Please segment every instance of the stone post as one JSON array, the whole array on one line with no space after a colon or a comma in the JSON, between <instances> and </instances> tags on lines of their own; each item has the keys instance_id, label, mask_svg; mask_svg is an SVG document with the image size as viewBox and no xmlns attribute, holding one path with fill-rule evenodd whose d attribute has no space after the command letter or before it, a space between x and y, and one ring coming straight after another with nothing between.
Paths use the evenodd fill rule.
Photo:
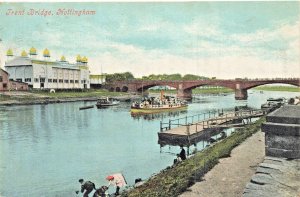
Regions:
<instances>
[{"instance_id":1,"label":"stone post","mask_svg":"<svg viewBox=\"0 0 300 197\"><path fill-rule=\"evenodd\" d=\"M262 125L262 130L265 134L266 156L281 157L285 158L300 159L300 106L287 105L282 107L267 115L266 119L266 123Z\"/></svg>"}]
</instances>

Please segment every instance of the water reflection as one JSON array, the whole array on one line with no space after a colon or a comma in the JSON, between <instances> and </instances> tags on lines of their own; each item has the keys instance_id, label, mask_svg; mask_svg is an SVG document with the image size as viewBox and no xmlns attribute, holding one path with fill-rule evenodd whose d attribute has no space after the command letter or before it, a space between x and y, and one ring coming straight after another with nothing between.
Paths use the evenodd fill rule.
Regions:
<instances>
[{"instance_id":1,"label":"water reflection","mask_svg":"<svg viewBox=\"0 0 300 197\"><path fill-rule=\"evenodd\" d=\"M162 120L166 118L172 118L177 117L182 115L187 114L187 110L183 110L179 111L165 112L160 113L144 114L137 114L131 113L131 117L135 120L141 120L139 119L148 120Z\"/></svg>"},{"instance_id":2,"label":"water reflection","mask_svg":"<svg viewBox=\"0 0 300 197\"><path fill-rule=\"evenodd\" d=\"M203 136L197 140L192 142L189 144L178 144L174 145L168 144L162 144L161 145L159 141L158 144L160 144L160 151L162 153L166 153L172 155L176 155L180 150L180 146L183 145L187 151L187 155L194 154L198 151L200 151L210 146L216 142L221 140L227 137L236 132L236 129L234 128L229 128L227 129L219 129L211 130L210 134L205 136Z\"/></svg>"}]
</instances>

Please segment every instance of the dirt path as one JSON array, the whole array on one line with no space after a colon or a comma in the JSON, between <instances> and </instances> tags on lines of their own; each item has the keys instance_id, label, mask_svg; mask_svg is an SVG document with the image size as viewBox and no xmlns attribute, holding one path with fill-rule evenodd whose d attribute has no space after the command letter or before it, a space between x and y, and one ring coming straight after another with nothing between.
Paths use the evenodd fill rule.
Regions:
<instances>
[{"instance_id":1,"label":"dirt path","mask_svg":"<svg viewBox=\"0 0 300 197\"><path fill-rule=\"evenodd\" d=\"M231 153L231 157L221 159L219 164L218 164L210 171L203 177L204 181L198 182L196 183L180 196L183 197L238 197L242 196L244 189L246 185L250 180L252 176L255 172L257 165L262 162L265 155L264 133L259 131L237 147L233 149Z\"/></svg>"}]
</instances>

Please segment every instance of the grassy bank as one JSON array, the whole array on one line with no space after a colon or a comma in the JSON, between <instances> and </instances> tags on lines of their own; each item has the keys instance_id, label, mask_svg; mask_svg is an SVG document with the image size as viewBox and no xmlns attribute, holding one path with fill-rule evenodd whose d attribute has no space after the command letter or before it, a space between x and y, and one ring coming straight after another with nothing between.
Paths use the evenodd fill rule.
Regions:
<instances>
[{"instance_id":1,"label":"grassy bank","mask_svg":"<svg viewBox=\"0 0 300 197\"><path fill-rule=\"evenodd\" d=\"M108 97L117 96L125 95L127 93L117 92L110 92L107 90L90 90L86 91L65 91L52 93L39 91L32 92L41 96L52 98L78 98L93 97L110 96Z\"/></svg>"},{"instance_id":2,"label":"grassy bank","mask_svg":"<svg viewBox=\"0 0 300 197\"><path fill-rule=\"evenodd\" d=\"M260 129L261 125L265 120L265 118L261 118L261 119L252 125L251 125L239 130L227 138L206 149L203 151L197 153L191 158L182 162L175 167L168 169L163 171L157 175L149 179L146 183L139 187L122 194L122 196L135 197L155 197L157 196L162 197L177 196L183 192L197 181L201 180L202 176L215 166L220 158L229 156L231 151L231 150Z\"/></svg>"},{"instance_id":3,"label":"grassy bank","mask_svg":"<svg viewBox=\"0 0 300 197\"><path fill-rule=\"evenodd\" d=\"M254 88L256 90L271 91L280 91L295 92L300 92L300 88L299 87L287 86L263 86Z\"/></svg>"},{"instance_id":4,"label":"grassy bank","mask_svg":"<svg viewBox=\"0 0 300 197\"><path fill-rule=\"evenodd\" d=\"M115 97L119 96L126 95L126 93L116 92L110 92L106 90L89 90L87 91L64 91L52 93L50 93L47 91L38 91L18 92L6 92L5 95L3 94L0 95L0 101L8 101L12 100L23 101L27 102L28 101L42 100L49 99L67 99L78 98L107 97L105 96L111 97Z\"/></svg>"},{"instance_id":5,"label":"grassy bank","mask_svg":"<svg viewBox=\"0 0 300 197\"><path fill-rule=\"evenodd\" d=\"M204 89L196 88L192 90L192 93L195 94L213 94L228 93L233 92L233 90L228 88L214 88ZM169 93L176 94L177 92L177 90L164 90L165 93ZM162 91L160 90L149 90L149 93L159 93Z\"/></svg>"}]
</instances>

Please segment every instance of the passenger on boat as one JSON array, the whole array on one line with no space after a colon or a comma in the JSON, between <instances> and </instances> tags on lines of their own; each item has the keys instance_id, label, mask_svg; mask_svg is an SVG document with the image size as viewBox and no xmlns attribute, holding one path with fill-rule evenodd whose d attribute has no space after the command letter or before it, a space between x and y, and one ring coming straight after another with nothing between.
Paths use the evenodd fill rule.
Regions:
<instances>
[{"instance_id":1,"label":"passenger on boat","mask_svg":"<svg viewBox=\"0 0 300 197\"><path fill-rule=\"evenodd\" d=\"M181 159L184 160L186 159L186 154L185 150L181 144L181 150L180 154L179 154Z\"/></svg>"},{"instance_id":2,"label":"passenger on boat","mask_svg":"<svg viewBox=\"0 0 300 197\"><path fill-rule=\"evenodd\" d=\"M81 184L81 192L82 194L85 190L85 194L84 192L83 197L88 197L88 194L92 192L94 188L96 190L95 184L93 182L89 181L84 182L84 179L79 179L79 183ZM76 191L76 194L80 193L78 192L80 191Z\"/></svg>"}]
</instances>

